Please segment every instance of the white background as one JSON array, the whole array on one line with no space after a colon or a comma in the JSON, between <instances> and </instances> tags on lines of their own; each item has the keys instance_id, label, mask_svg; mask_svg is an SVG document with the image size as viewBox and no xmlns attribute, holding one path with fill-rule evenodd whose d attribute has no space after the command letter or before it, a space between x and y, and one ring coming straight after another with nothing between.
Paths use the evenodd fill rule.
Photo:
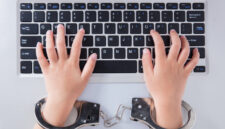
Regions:
<instances>
[{"instance_id":1,"label":"white background","mask_svg":"<svg viewBox=\"0 0 225 129\"><path fill-rule=\"evenodd\" d=\"M34 107L35 102L46 95L43 79L19 79L16 74L16 30L16 0L0 0L0 129L28 129L32 128L35 122ZM225 0L208 0L208 20L209 18L208 27L208 44L209 66L210 70L208 76L193 76L189 79L184 97L184 99L190 103L196 112L197 116L197 120L194 129L223 129L225 120L225 63L225 12ZM121 83L117 84L89 84L80 99L101 103L103 110L111 116L114 115L119 104L123 104L130 106L132 97L147 97L148 95L144 84L140 83L124 84ZM113 127L112 129L147 129L147 127L142 124L130 121L129 118L129 112L127 112L123 120L123 122L118 125ZM103 129L102 123L100 126L94 127L87 127L87 129Z\"/></svg>"}]
</instances>

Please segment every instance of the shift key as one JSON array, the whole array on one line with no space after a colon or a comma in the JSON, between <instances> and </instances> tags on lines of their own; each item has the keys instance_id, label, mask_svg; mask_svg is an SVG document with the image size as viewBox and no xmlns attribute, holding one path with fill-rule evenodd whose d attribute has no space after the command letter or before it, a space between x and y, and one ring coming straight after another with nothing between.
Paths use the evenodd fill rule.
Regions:
<instances>
[{"instance_id":1,"label":"shift key","mask_svg":"<svg viewBox=\"0 0 225 129\"><path fill-rule=\"evenodd\" d=\"M23 34L38 34L38 24L21 24L20 29L20 33Z\"/></svg>"}]
</instances>

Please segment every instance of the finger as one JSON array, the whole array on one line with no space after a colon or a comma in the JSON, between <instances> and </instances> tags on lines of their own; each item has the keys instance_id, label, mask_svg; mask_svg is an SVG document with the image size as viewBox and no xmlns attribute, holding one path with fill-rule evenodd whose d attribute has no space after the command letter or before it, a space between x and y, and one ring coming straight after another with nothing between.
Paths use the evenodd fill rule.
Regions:
<instances>
[{"instance_id":1,"label":"finger","mask_svg":"<svg viewBox=\"0 0 225 129\"><path fill-rule=\"evenodd\" d=\"M55 48L53 36L53 33L50 29L48 32L47 30L46 39L46 45L47 55L49 59L50 63L55 63L56 62L58 58L57 55Z\"/></svg>"},{"instance_id":2,"label":"finger","mask_svg":"<svg viewBox=\"0 0 225 129\"><path fill-rule=\"evenodd\" d=\"M48 61L44 55L43 52L43 45L39 42L38 41L36 49L36 53L37 59L43 72L44 74L46 70L49 65Z\"/></svg>"},{"instance_id":3,"label":"finger","mask_svg":"<svg viewBox=\"0 0 225 129\"><path fill-rule=\"evenodd\" d=\"M98 54L94 53L88 58L88 60L83 69L81 76L82 79L87 82L92 74L93 71L96 63L97 55Z\"/></svg>"},{"instance_id":4,"label":"finger","mask_svg":"<svg viewBox=\"0 0 225 129\"><path fill-rule=\"evenodd\" d=\"M149 49L144 49L143 52L142 60L143 70L145 75L150 76L153 74L153 70L152 57L150 52Z\"/></svg>"},{"instance_id":5,"label":"finger","mask_svg":"<svg viewBox=\"0 0 225 129\"><path fill-rule=\"evenodd\" d=\"M189 61L188 63L185 67L185 71L187 71L187 73L190 73L195 67L198 63L199 59L199 53L197 48L196 47L193 51L193 55L191 61L190 59L190 63Z\"/></svg>"},{"instance_id":6,"label":"finger","mask_svg":"<svg viewBox=\"0 0 225 129\"><path fill-rule=\"evenodd\" d=\"M152 32L150 32L154 41L155 47L156 62L158 61L156 60L161 60L166 58L165 47L164 42L162 38L159 33L153 30L150 31Z\"/></svg>"},{"instance_id":7,"label":"finger","mask_svg":"<svg viewBox=\"0 0 225 129\"><path fill-rule=\"evenodd\" d=\"M80 29L77 34L73 42L71 50L70 59L74 61L72 62L77 62L75 63L79 62L79 59L81 51L82 43L85 32L84 29Z\"/></svg>"},{"instance_id":8,"label":"finger","mask_svg":"<svg viewBox=\"0 0 225 129\"><path fill-rule=\"evenodd\" d=\"M168 59L177 60L178 58L179 53L180 51L181 45L181 41L179 37L179 36L175 30L171 30L170 33L171 41L172 43L171 48L168 55Z\"/></svg>"},{"instance_id":9,"label":"finger","mask_svg":"<svg viewBox=\"0 0 225 129\"><path fill-rule=\"evenodd\" d=\"M61 24L59 24L57 28L57 32L56 45L59 59L65 60L65 58L66 60L68 56L67 53L65 41L65 35L64 26Z\"/></svg>"},{"instance_id":10,"label":"finger","mask_svg":"<svg viewBox=\"0 0 225 129\"><path fill-rule=\"evenodd\" d=\"M190 53L190 49L188 40L185 38L187 37L181 36L181 40L182 48L181 52L178 58L178 63L182 65L183 66L186 62L188 58Z\"/></svg>"}]
</instances>

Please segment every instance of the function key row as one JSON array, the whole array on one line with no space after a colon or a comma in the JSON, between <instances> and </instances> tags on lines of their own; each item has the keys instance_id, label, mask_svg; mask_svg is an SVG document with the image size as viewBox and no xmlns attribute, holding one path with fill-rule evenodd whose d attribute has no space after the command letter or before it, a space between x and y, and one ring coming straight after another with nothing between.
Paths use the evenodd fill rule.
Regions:
<instances>
[{"instance_id":1,"label":"function key row","mask_svg":"<svg viewBox=\"0 0 225 129\"><path fill-rule=\"evenodd\" d=\"M113 5L114 5L114 9L204 9L204 3L192 3L194 4L188 3L180 3L178 6L178 3L139 3L113 3L115 4L109 3L86 3L88 4L82 3L73 3L75 4L69 3L60 3L62 4L56 3L48 3L47 5L44 3L34 3L34 7L33 6L33 4L29 3L21 3L20 5L20 9L25 10L32 10L30 9L42 10L47 9L51 10L64 9L66 10L73 9L113 9Z\"/></svg>"}]
</instances>

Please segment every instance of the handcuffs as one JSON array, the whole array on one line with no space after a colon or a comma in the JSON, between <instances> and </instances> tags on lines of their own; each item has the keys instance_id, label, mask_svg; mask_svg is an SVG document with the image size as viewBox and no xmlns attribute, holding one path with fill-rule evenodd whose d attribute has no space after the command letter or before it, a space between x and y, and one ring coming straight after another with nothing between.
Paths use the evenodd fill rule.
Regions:
<instances>
[{"instance_id":1,"label":"handcuffs","mask_svg":"<svg viewBox=\"0 0 225 129\"><path fill-rule=\"evenodd\" d=\"M165 129L156 124L155 119L155 113L154 102L152 98L132 98L132 106L131 108L123 105L120 105L115 116L110 118L106 116L104 112L100 110L100 104L84 101L76 101L74 105L74 106L77 110L77 117L75 122L71 125L64 127L56 127L48 123L43 119L41 110L46 100L42 99L36 103L35 108L35 113L38 123L42 128L47 129L77 129L86 126L95 126L99 124L99 122L100 116L104 121L104 126L107 127L111 127L117 124L122 120L123 114L126 110L130 110L131 114L130 119L144 124L148 126L151 129ZM186 123L180 128L178 129L191 129L195 121L195 114L193 110L190 105L186 102L182 100L182 106L186 111L188 114L188 119Z\"/></svg>"}]
</instances>

